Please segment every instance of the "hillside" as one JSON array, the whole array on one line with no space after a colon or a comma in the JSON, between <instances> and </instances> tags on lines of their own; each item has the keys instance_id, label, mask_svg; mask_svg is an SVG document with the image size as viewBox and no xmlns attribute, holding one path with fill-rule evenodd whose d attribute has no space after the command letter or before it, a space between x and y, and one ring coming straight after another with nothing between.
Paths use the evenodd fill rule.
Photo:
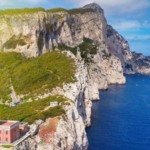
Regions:
<instances>
[{"instance_id":1,"label":"hillside","mask_svg":"<svg viewBox=\"0 0 150 150\"><path fill-rule=\"evenodd\" d=\"M14 89L17 96L21 95L19 100L26 100L30 99L34 100L35 99L40 95L50 92L53 88L61 86L65 83L70 83L75 81L74 75L75 73L75 66L74 61L70 58L69 58L64 54L57 52L50 52L41 56L37 58L31 57L33 58L26 58L26 57L14 52L5 53L1 52L0 55L0 67L1 65L0 71L1 75L0 82L0 96L1 102L11 102L12 100L10 93L11 93L11 88L10 90L11 83ZM10 81L11 78L11 82Z\"/></svg>"},{"instance_id":2,"label":"hillside","mask_svg":"<svg viewBox=\"0 0 150 150\"><path fill-rule=\"evenodd\" d=\"M66 99L62 97L56 96L52 96L50 97L46 97L48 98L37 100L39 101L34 101L18 105L13 107L8 107L10 106L0 104L0 119L3 120L15 120L27 122L30 124L33 124L35 121L40 119L45 121L47 118L52 117L58 116L64 114L65 114L65 112L63 108L63 105L68 104L64 102L68 99ZM52 108L47 108L50 106L50 102L52 102L53 101L58 101L60 105Z\"/></svg>"},{"instance_id":3,"label":"hillside","mask_svg":"<svg viewBox=\"0 0 150 150\"><path fill-rule=\"evenodd\" d=\"M24 9L6 10L0 11L0 48L2 52L0 54L0 71L1 75L0 84L0 91L1 101L6 102L11 101L10 94L10 87L14 88L17 98L24 102L24 103L10 109L8 106L0 105L1 114L6 114L4 115L0 115L1 118L17 119L23 121L27 121L31 123L38 119L44 119L62 114L57 120L57 124L50 130L41 134L37 134L32 137L27 139L15 148L15 150L25 149L40 150L46 149L69 150L86 150L88 147L88 142L85 130L86 127L91 125L91 114L92 100L99 100L99 91L108 88L109 84L125 84L126 80L123 73L149 73L149 59L135 53L131 52L127 41L116 31L109 25L108 25L102 8L96 4L92 3L81 8L70 10L60 8L47 10L41 8L33 9ZM42 111L53 99L55 99L60 102L60 105L52 110L48 110L48 112ZM40 130L45 131L43 126L48 123L48 119L41 127ZM20 110L23 114L19 115ZM138 57L138 61L134 60ZM59 94L60 98L57 97Z\"/></svg>"}]
</instances>

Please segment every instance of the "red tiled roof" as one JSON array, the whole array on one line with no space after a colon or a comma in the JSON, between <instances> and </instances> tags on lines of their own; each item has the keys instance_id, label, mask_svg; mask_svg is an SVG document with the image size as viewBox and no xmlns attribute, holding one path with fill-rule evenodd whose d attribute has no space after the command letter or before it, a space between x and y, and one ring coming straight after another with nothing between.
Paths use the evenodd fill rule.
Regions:
<instances>
[{"instance_id":1,"label":"red tiled roof","mask_svg":"<svg viewBox=\"0 0 150 150\"><path fill-rule=\"evenodd\" d=\"M17 123L15 122L11 122L7 121L9 122L5 121L1 121L3 122L0 122L0 127L1 125L6 126L11 126Z\"/></svg>"}]
</instances>

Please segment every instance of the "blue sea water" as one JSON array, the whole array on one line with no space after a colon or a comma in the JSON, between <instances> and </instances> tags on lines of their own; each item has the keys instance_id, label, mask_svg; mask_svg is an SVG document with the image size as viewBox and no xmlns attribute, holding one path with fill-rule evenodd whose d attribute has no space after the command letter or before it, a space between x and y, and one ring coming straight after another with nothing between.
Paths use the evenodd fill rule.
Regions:
<instances>
[{"instance_id":1,"label":"blue sea water","mask_svg":"<svg viewBox=\"0 0 150 150\"><path fill-rule=\"evenodd\" d=\"M126 77L128 82L124 85L111 85L108 91L101 91L100 94L101 100L93 103L92 116L92 126L87 129L87 133L89 142L89 150L150 150L150 76L138 75L131 75Z\"/></svg>"}]
</instances>

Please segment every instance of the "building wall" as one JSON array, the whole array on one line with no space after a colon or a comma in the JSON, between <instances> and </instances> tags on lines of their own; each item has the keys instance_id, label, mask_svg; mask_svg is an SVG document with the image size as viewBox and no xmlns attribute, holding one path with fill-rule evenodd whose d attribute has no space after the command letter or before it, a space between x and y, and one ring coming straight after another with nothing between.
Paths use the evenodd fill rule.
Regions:
<instances>
[{"instance_id":1,"label":"building wall","mask_svg":"<svg viewBox=\"0 0 150 150\"><path fill-rule=\"evenodd\" d=\"M8 129L6 129L2 128L2 130L0 127L1 134L0 135L1 143L10 143L10 130Z\"/></svg>"},{"instance_id":2,"label":"building wall","mask_svg":"<svg viewBox=\"0 0 150 150\"><path fill-rule=\"evenodd\" d=\"M16 126L16 127L10 130L10 141L11 143L18 139L20 136L19 126Z\"/></svg>"},{"instance_id":3,"label":"building wall","mask_svg":"<svg viewBox=\"0 0 150 150\"><path fill-rule=\"evenodd\" d=\"M7 127L6 128L4 127L1 128L0 126L0 143L11 143L18 139L20 137L19 126L18 124L16 127L15 125L15 127L11 129Z\"/></svg>"},{"instance_id":4,"label":"building wall","mask_svg":"<svg viewBox=\"0 0 150 150\"><path fill-rule=\"evenodd\" d=\"M23 125L19 125L20 134L23 135L27 132L29 131L29 129L28 124L21 124Z\"/></svg>"}]
</instances>

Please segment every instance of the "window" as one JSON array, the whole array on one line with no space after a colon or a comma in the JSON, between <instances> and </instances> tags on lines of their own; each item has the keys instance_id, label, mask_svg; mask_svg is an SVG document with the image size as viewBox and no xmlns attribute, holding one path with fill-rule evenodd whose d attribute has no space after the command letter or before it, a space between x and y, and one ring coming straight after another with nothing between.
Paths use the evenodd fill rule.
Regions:
<instances>
[{"instance_id":1,"label":"window","mask_svg":"<svg viewBox=\"0 0 150 150\"><path fill-rule=\"evenodd\" d=\"M8 142L8 138L6 138L6 142Z\"/></svg>"},{"instance_id":2,"label":"window","mask_svg":"<svg viewBox=\"0 0 150 150\"><path fill-rule=\"evenodd\" d=\"M0 129L0 133L1 135L1 131Z\"/></svg>"},{"instance_id":3,"label":"window","mask_svg":"<svg viewBox=\"0 0 150 150\"><path fill-rule=\"evenodd\" d=\"M6 134L8 134L8 131L6 131Z\"/></svg>"}]
</instances>

